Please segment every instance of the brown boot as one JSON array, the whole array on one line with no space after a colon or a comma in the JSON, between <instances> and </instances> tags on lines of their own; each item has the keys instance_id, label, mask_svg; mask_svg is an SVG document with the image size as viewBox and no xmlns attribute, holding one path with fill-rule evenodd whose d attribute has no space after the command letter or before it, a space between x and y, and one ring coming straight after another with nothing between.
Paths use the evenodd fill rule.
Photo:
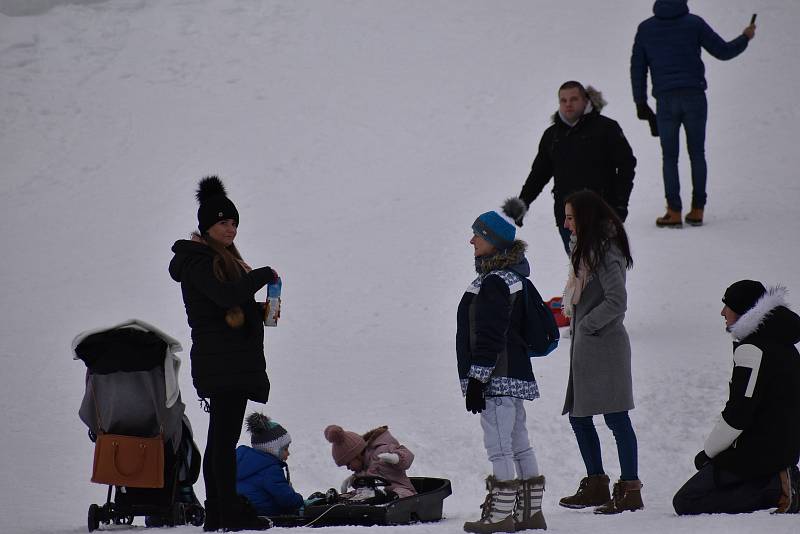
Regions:
<instances>
[{"instance_id":1,"label":"brown boot","mask_svg":"<svg viewBox=\"0 0 800 534\"><path fill-rule=\"evenodd\" d=\"M693 207L690 212L686 215L685 220L686 224L693 226L702 226L703 220L704 208L695 208Z\"/></svg>"},{"instance_id":2,"label":"brown boot","mask_svg":"<svg viewBox=\"0 0 800 534\"><path fill-rule=\"evenodd\" d=\"M793 514L800 513L800 472L796 465L789 468L783 469L779 472L782 493L779 499L777 509L772 513L779 514L784 514L789 513Z\"/></svg>"},{"instance_id":3,"label":"brown boot","mask_svg":"<svg viewBox=\"0 0 800 534\"><path fill-rule=\"evenodd\" d=\"M463 528L467 532L482 534L488 534L498 532L515 532L514 519L514 510L517 498L517 492L520 485L519 480L501 481L490 475L486 480L487 497L481 506L482 512L479 521L465 522Z\"/></svg>"},{"instance_id":4,"label":"brown boot","mask_svg":"<svg viewBox=\"0 0 800 534\"><path fill-rule=\"evenodd\" d=\"M681 217L681 213L678 209L677 211L667 207L665 215L656 219L656 224L658 227L681 228L683 224Z\"/></svg>"},{"instance_id":5,"label":"brown boot","mask_svg":"<svg viewBox=\"0 0 800 534\"><path fill-rule=\"evenodd\" d=\"M611 497L609 491L609 477L605 474L587 476L581 480L577 492L573 495L560 499L559 504L564 507L577 509L600 505L606 503Z\"/></svg>"},{"instance_id":6,"label":"brown boot","mask_svg":"<svg viewBox=\"0 0 800 534\"><path fill-rule=\"evenodd\" d=\"M644 508L641 496L641 491L642 483L638 480L625 481L619 480L614 485L611 499L603 505L594 510L594 514L616 514L625 511L636 511Z\"/></svg>"}]
</instances>

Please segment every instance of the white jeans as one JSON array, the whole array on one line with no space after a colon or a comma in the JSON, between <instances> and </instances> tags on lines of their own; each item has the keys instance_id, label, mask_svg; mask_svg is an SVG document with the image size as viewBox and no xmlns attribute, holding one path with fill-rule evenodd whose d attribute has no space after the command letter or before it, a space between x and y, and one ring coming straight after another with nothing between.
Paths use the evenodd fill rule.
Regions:
<instances>
[{"instance_id":1,"label":"white jeans","mask_svg":"<svg viewBox=\"0 0 800 534\"><path fill-rule=\"evenodd\" d=\"M534 450L530 444L526 424L526 411L521 399L506 396L486 397L486 408L481 414L481 424L484 434L484 444L488 454L488 458L492 465L495 478L502 481L507 481L515 478L515 473L519 479L527 479L539 475L538 465Z\"/></svg>"}]
</instances>

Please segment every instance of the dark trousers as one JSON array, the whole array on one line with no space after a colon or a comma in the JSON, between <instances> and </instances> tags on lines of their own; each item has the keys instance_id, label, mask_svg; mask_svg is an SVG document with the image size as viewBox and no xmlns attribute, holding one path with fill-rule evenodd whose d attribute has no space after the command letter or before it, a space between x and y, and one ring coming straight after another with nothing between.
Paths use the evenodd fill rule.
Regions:
<instances>
[{"instance_id":1,"label":"dark trousers","mask_svg":"<svg viewBox=\"0 0 800 534\"><path fill-rule=\"evenodd\" d=\"M236 446L240 435L248 398L240 394L221 394L210 397L210 417L207 441L203 462L203 472L207 499L222 502L233 502L236 498Z\"/></svg>"},{"instance_id":2,"label":"dark trousers","mask_svg":"<svg viewBox=\"0 0 800 534\"><path fill-rule=\"evenodd\" d=\"M689 155L692 179L692 208L704 208L706 200L707 167L704 148L707 117L707 101L704 91L694 90L690 91L675 91L660 95L657 100L657 109L656 116L662 151L662 167L665 195L668 207L679 212L682 208L678 167L679 145L679 132L682 124L686 135L687 150Z\"/></svg>"},{"instance_id":3,"label":"dark trousers","mask_svg":"<svg viewBox=\"0 0 800 534\"><path fill-rule=\"evenodd\" d=\"M638 480L638 453L637 440L627 411L605 414L603 416L607 426L611 429L616 441L621 473L620 480ZM576 417L570 416L569 420L575 434L579 449L587 471L588 476L604 474L600 442L591 416L583 417Z\"/></svg>"},{"instance_id":4,"label":"dark trousers","mask_svg":"<svg viewBox=\"0 0 800 534\"><path fill-rule=\"evenodd\" d=\"M781 493L781 481L778 473L754 478L744 478L732 473L715 469L712 464L707 464L693 476L678 490L673 499L673 507L678 515L691 515L709 513L745 513L776 507Z\"/></svg>"}]
</instances>

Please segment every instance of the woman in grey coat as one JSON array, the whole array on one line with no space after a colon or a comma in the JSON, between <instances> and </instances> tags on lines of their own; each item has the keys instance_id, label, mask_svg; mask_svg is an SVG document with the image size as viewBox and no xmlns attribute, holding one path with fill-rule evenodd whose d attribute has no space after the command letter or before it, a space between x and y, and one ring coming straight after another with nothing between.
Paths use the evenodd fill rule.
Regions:
<instances>
[{"instance_id":1,"label":"woman in grey coat","mask_svg":"<svg viewBox=\"0 0 800 534\"><path fill-rule=\"evenodd\" d=\"M637 441L628 413L634 407L632 389L630 342L623 323L627 304L626 272L633 264L628 240L623 224L612 208L598 195L590 191L582 191L571 195L565 201L565 226L572 232L570 272L564 296L564 311L571 319L570 371L563 413L568 414L587 472L575 495L560 499L560 505L570 508L597 506L595 513L607 514L643 508L640 491L641 483L638 478ZM620 478L609 494L609 477L604 473L599 439L593 421L593 415L603 415L616 440L621 472Z\"/></svg>"}]
</instances>

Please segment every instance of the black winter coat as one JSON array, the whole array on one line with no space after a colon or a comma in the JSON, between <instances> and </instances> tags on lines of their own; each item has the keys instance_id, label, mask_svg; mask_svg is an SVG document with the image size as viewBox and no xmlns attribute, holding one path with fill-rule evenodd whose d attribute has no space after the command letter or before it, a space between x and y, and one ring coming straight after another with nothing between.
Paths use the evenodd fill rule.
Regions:
<instances>
[{"instance_id":1,"label":"black winter coat","mask_svg":"<svg viewBox=\"0 0 800 534\"><path fill-rule=\"evenodd\" d=\"M191 369L194 385L200 397L210 397L219 393L240 393L257 402L265 403L268 399L270 385L267 377L263 343L264 338L263 307L255 301L254 294L265 285L274 281L274 272L268 267L254 269L234 282L220 282L213 273L213 261L215 253L208 245L188 240L178 240L171 249L175 254L169 266L169 273L174 280L180 283L192 339L191 358ZM227 324L225 317L227 310L239 305L244 313L244 324L238 328L233 328Z\"/></svg>"},{"instance_id":2,"label":"black winter coat","mask_svg":"<svg viewBox=\"0 0 800 534\"><path fill-rule=\"evenodd\" d=\"M595 110L583 116L572 128L555 113L553 123L543 134L529 175L519 196L528 206L535 200L549 181L553 178L554 215L558 226L564 226L564 200L569 194L585 189L595 191L615 210L623 221L627 216L627 210L635 173L636 159L618 123Z\"/></svg>"},{"instance_id":3,"label":"black winter coat","mask_svg":"<svg viewBox=\"0 0 800 534\"><path fill-rule=\"evenodd\" d=\"M779 288L777 294L774 289L733 325L730 332L740 340L734 343L734 365L729 388L729 398L721 415L726 424L742 432L730 446L712 459L714 466L746 477L773 474L784 468L796 465L800 459L800 355L794 345L800 341L800 317L783 305L783 294Z\"/></svg>"}]
</instances>

